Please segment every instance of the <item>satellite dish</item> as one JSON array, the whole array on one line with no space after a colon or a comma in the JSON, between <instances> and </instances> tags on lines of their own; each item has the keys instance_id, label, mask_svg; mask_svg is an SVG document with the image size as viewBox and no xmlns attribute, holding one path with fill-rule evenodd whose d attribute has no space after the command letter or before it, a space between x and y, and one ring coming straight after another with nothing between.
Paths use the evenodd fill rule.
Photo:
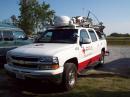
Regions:
<instances>
[{"instance_id":1,"label":"satellite dish","mask_svg":"<svg viewBox=\"0 0 130 97\"><path fill-rule=\"evenodd\" d=\"M59 26L65 26L69 25L71 21L70 17L66 16L56 16L54 19L54 26L58 27Z\"/></svg>"}]
</instances>

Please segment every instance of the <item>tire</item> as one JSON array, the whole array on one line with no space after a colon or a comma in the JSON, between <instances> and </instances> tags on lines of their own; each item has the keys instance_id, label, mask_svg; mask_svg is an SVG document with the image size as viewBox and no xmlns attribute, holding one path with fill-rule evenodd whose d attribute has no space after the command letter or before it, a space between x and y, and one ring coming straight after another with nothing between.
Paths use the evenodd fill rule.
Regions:
<instances>
[{"instance_id":1,"label":"tire","mask_svg":"<svg viewBox=\"0 0 130 97\"><path fill-rule=\"evenodd\" d=\"M104 59L105 55L104 51L102 51L100 56L99 63L99 64L103 65L105 63Z\"/></svg>"},{"instance_id":2,"label":"tire","mask_svg":"<svg viewBox=\"0 0 130 97\"><path fill-rule=\"evenodd\" d=\"M64 67L64 69L62 81L62 85L63 89L67 91L70 90L75 87L77 78L77 69L75 65L76 64L70 63L66 63Z\"/></svg>"},{"instance_id":3,"label":"tire","mask_svg":"<svg viewBox=\"0 0 130 97\"><path fill-rule=\"evenodd\" d=\"M104 51L102 51L99 59L99 63L94 67L96 69L104 65L105 61L104 62L105 55Z\"/></svg>"}]
</instances>

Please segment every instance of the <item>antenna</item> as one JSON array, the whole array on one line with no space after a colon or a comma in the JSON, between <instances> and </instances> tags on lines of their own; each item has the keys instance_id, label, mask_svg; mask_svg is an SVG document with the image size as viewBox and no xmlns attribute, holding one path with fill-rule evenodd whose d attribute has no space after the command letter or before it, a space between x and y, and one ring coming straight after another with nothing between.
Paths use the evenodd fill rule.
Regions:
<instances>
[{"instance_id":1,"label":"antenna","mask_svg":"<svg viewBox=\"0 0 130 97\"><path fill-rule=\"evenodd\" d=\"M87 15L87 20L89 18L90 12L90 10Z\"/></svg>"},{"instance_id":2,"label":"antenna","mask_svg":"<svg viewBox=\"0 0 130 97\"><path fill-rule=\"evenodd\" d=\"M89 11L88 15L91 13L95 18L96 19L99 24L100 22L96 15L90 11Z\"/></svg>"},{"instance_id":3,"label":"antenna","mask_svg":"<svg viewBox=\"0 0 130 97\"><path fill-rule=\"evenodd\" d=\"M95 29L100 32L104 32L103 31L105 27L104 25L103 27L103 23L99 21L96 15L89 10L87 16L87 18L88 20L91 13L97 21L99 23L95 25L93 25L94 29Z\"/></svg>"},{"instance_id":4,"label":"antenna","mask_svg":"<svg viewBox=\"0 0 130 97\"><path fill-rule=\"evenodd\" d=\"M82 14L84 17L84 12L85 8L82 8Z\"/></svg>"}]
</instances>

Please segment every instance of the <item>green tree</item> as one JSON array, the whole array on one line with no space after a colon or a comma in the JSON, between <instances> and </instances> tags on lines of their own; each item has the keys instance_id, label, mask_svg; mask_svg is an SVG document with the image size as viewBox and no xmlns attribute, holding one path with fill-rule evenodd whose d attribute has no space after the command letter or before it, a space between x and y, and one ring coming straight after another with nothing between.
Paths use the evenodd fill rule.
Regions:
<instances>
[{"instance_id":1,"label":"green tree","mask_svg":"<svg viewBox=\"0 0 130 97\"><path fill-rule=\"evenodd\" d=\"M33 33L31 32L33 32L37 29L38 29L39 26L37 25L41 25L45 24L51 20L55 12L53 12L55 11L50 9L50 5L45 3L44 1L42 4L39 4L38 0L20 0L20 4L19 2L20 8L19 7L20 12L19 21L19 26L29 35Z\"/></svg>"},{"instance_id":2,"label":"green tree","mask_svg":"<svg viewBox=\"0 0 130 97\"><path fill-rule=\"evenodd\" d=\"M13 15L9 18L11 18L13 25L18 26L18 21L16 16L14 15Z\"/></svg>"},{"instance_id":3,"label":"green tree","mask_svg":"<svg viewBox=\"0 0 130 97\"><path fill-rule=\"evenodd\" d=\"M35 9L35 28L38 29L39 29L39 24L41 28L42 25L42 28L49 24L51 24L52 20L53 16L54 18L55 11L50 9L50 5L45 3L44 1L43 3L38 5Z\"/></svg>"},{"instance_id":4,"label":"green tree","mask_svg":"<svg viewBox=\"0 0 130 97\"><path fill-rule=\"evenodd\" d=\"M33 26L34 22L33 24L34 20L33 22L33 15L32 17L33 13L33 10L32 9L34 8L36 1L37 0L20 0L20 4L19 2L20 8L19 7L20 12L19 21L19 25L27 34L31 34L33 30Z\"/></svg>"},{"instance_id":5,"label":"green tree","mask_svg":"<svg viewBox=\"0 0 130 97\"><path fill-rule=\"evenodd\" d=\"M115 33L112 33L111 32L110 37L130 37L130 34L126 33L123 34L114 32Z\"/></svg>"}]
</instances>

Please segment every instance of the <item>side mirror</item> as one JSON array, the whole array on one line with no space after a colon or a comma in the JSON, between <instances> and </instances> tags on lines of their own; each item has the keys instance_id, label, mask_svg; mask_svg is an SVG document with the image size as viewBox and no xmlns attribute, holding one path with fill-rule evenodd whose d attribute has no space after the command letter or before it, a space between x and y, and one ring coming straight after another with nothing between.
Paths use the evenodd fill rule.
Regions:
<instances>
[{"instance_id":1,"label":"side mirror","mask_svg":"<svg viewBox=\"0 0 130 97\"><path fill-rule=\"evenodd\" d=\"M91 42L91 40L87 38L83 38L81 39L80 40L80 44L90 44Z\"/></svg>"}]
</instances>

